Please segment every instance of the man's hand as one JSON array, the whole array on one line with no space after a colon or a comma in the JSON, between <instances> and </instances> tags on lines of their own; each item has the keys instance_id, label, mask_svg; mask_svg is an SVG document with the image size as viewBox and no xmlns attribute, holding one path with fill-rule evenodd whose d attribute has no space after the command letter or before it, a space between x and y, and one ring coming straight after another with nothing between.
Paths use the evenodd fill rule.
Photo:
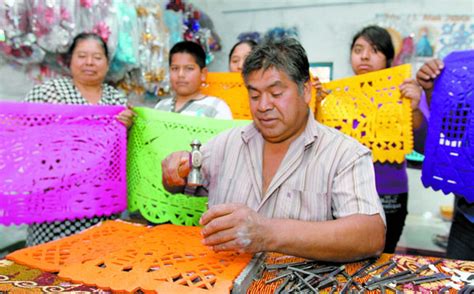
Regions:
<instances>
[{"instance_id":1,"label":"man's hand","mask_svg":"<svg viewBox=\"0 0 474 294\"><path fill-rule=\"evenodd\" d=\"M421 97L421 89L417 82L413 79L406 79L399 87L401 94L402 97L411 99L411 107L413 111L417 110L418 109Z\"/></svg>"},{"instance_id":2,"label":"man's hand","mask_svg":"<svg viewBox=\"0 0 474 294\"><path fill-rule=\"evenodd\" d=\"M201 232L204 238L203 244L211 247L215 252L224 251L229 251L233 250L241 252L248 252L253 253L265 251L267 242L265 229L268 219L260 215L255 211L243 204L235 203L230 204L221 204L212 207L201 217L200 224L204 226Z\"/></svg>"},{"instance_id":3,"label":"man's hand","mask_svg":"<svg viewBox=\"0 0 474 294\"><path fill-rule=\"evenodd\" d=\"M424 64L418 71L416 75L417 82L418 82L425 91L431 91L433 87L434 81L441 72L441 71L444 67L444 63L441 60L437 59L432 59Z\"/></svg>"},{"instance_id":4,"label":"man's hand","mask_svg":"<svg viewBox=\"0 0 474 294\"><path fill-rule=\"evenodd\" d=\"M190 171L189 152L185 151L179 151L171 154L165 158L162 162L162 177L163 185L167 188L171 188L182 187L186 185L186 179Z\"/></svg>"}]
</instances>

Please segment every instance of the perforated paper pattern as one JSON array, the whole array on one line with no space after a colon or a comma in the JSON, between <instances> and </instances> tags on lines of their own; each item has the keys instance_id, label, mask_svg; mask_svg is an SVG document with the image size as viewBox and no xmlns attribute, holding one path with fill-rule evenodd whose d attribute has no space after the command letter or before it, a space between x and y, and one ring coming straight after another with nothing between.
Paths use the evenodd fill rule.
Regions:
<instances>
[{"instance_id":1,"label":"perforated paper pattern","mask_svg":"<svg viewBox=\"0 0 474 294\"><path fill-rule=\"evenodd\" d=\"M140 290L145 291L154 291L161 293L228 293L232 286L232 282L238 275L251 259L250 255L233 252L215 253L201 243L200 228L169 225L164 225L148 228L122 222L107 221L98 226L76 235L42 245L21 250L6 257L20 263L45 270L43 264L36 261L30 265L31 257L48 254L57 256L64 252L68 252L68 262L58 266L60 278L97 287L130 293ZM83 246L92 250L86 252L80 248ZM49 260L43 259L44 264Z\"/></svg>"},{"instance_id":2,"label":"perforated paper pattern","mask_svg":"<svg viewBox=\"0 0 474 294\"><path fill-rule=\"evenodd\" d=\"M228 104L231 109L232 113L234 119L244 119L248 120L252 119L249 107L249 102L248 93L240 73L208 73L205 85L201 89L201 93L212 96L218 97L224 100Z\"/></svg>"},{"instance_id":3,"label":"perforated paper pattern","mask_svg":"<svg viewBox=\"0 0 474 294\"><path fill-rule=\"evenodd\" d=\"M221 98L228 104L231 109L234 119L244 119L248 120L252 119L249 107L249 98L247 88L246 88L242 77L240 73L219 72L219 73L214 72L212 73L208 73L205 85L201 89L201 93ZM313 90L312 94L313 96L310 102L310 109L315 109L315 93Z\"/></svg>"},{"instance_id":4,"label":"perforated paper pattern","mask_svg":"<svg viewBox=\"0 0 474 294\"><path fill-rule=\"evenodd\" d=\"M13 224L70 220L77 218L109 215L123 211L126 207L126 128L115 119L115 115L125 108L118 106L79 106L52 104L0 102L0 224Z\"/></svg>"},{"instance_id":5,"label":"perforated paper pattern","mask_svg":"<svg viewBox=\"0 0 474 294\"><path fill-rule=\"evenodd\" d=\"M455 193L463 196L470 202L474 202L474 109L474 50L469 51L455 52L447 56L444 61L445 65L444 69L435 82L431 104L431 114L427 138L425 146L425 157L422 169L422 182L427 187L431 187L435 190L442 190L444 194Z\"/></svg>"},{"instance_id":6,"label":"perforated paper pattern","mask_svg":"<svg viewBox=\"0 0 474 294\"><path fill-rule=\"evenodd\" d=\"M399 87L405 79L410 77L411 71L409 64L383 70L327 83L323 86L332 92L317 107L316 114L317 120L326 125L333 127L354 138L372 150L374 161L383 162L392 162L402 163L405 159L405 155L410 153L413 148L412 119L410 100L401 98Z\"/></svg>"},{"instance_id":7,"label":"perforated paper pattern","mask_svg":"<svg viewBox=\"0 0 474 294\"><path fill-rule=\"evenodd\" d=\"M106 221L98 225L87 229L80 233L68 237L16 251L8 255L7 258L21 264L30 266L48 272L59 272L64 266L82 262L100 257L110 252L117 250L123 246L135 242L136 235L141 235L147 231L146 227L139 225L133 225L119 221ZM107 243L113 239L121 241Z\"/></svg>"},{"instance_id":8,"label":"perforated paper pattern","mask_svg":"<svg viewBox=\"0 0 474 294\"><path fill-rule=\"evenodd\" d=\"M127 172L128 170L128 207L131 212L139 210L144 217L151 222L156 223L170 222L174 224L197 225L200 217L206 209L207 197L193 197L180 194L171 194L162 187L161 162L166 156L175 151L184 150L190 151L190 144L193 139L199 139L203 144L222 131L235 126L251 123L245 120L221 120L186 116L174 113L164 112L146 108L134 108L137 115L134 125L129 134Z\"/></svg>"}]
</instances>

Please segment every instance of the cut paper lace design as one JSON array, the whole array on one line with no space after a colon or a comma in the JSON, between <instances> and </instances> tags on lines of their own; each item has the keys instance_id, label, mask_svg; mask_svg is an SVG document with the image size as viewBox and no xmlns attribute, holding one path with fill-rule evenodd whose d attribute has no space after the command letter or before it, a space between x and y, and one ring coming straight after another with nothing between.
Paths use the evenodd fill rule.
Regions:
<instances>
[{"instance_id":1,"label":"cut paper lace design","mask_svg":"<svg viewBox=\"0 0 474 294\"><path fill-rule=\"evenodd\" d=\"M474 146L474 50L455 52L447 56L444 61L445 65L439 77L436 79L432 95L431 106L431 115L425 149L425 158L422 169L422 181L425 187L431 187L435 190L442 190L444 194L453 193L463 196L470 202L474 202Z\"/></svg>"},{"instance_id":2,"label":"cut paper lace design","mask_svg":"<svg viewBox=\"0 0 474 294\"><path fill-rule=\"evenodd\" d=\"M405 79L410 78L411 70L411 65L404 65L383 70L334 81L324 84L325 89L331 92L317 107L316 114L317 120L328 126L333 127L354 138L372 150L373 160L380 162L402 163L405 159L405 155L409 154L413 148L412 119L410 100L401 98L399 87Z\"/></svg>"},{"instance_id":3,"label":"cut paper lace design","mask_svg":"<svg viewBox=\"0 0 474 294\"><path fill-rule=\"evenodd\" d=\"M249 107L249 102L248 93L240 73L208 73L206 80L206 84L201 88L201 93L211 96L219 97L229 105L234 119L244 119L248 120L252 119Z\"/></svg>"},{"instance_id":4,"label":"cut paper lace design","mask_svg":"<svg viewBox=\"0 0 474 294\"><path fill-rule=\"evenodd\" d=\"M221 120L188 116L144 108L134 108L137 115L134 125L129 134L127 172L128 170L128 210L133 211L139 211L150 222L157 223L170 222L174 224L189 225L198 225L200 217L207 207L207 197L196 197L180 194L172 194L166 191L162 184L161 161L172 152L191 149L190 144L194 139L200 140L203 144L220 132L235 126L248 124L251 122L244 120Z\"/></svg>"},{"instance_id":5,"label":"cut paper lace design","mask_svg":"<svg viewBox=\"0 0 474 294\"><path fill-rule=\"evenodd\" d=\"M7 258L21 264L42 270L48 272L58 272L66 266L105 256L107 253L119 250L123 246L135 242L136 237L143 234L147 231L147 227L139 225L133 225L120 221L106 221L97 225L87 229L77 234L64 238L39 245L15 251L7 256ZM120 240L120 241L107 243L112 240Z\"/></svg>"},{"instance_id":6,"label":"cut paper lace design","mask_svg":"<svg viewBox=\"0 0 474 294\"><path fill-rule=\"evenodd\" d=\"M240 73L215 72L213 73L208 73L206 80L206 84L201 88L201 93L212 96L218 97L224 100L228 104L231 109L234 119L243 119L250 120L252 118L249 106L249 98L247 89ZM310 108L315 110L315 91L312 90L312 98L310 102Z\"/></svg>"},{"instance_id":7,"label":"cut paper lace design","mask_svg":"<svg viewBox=\"0 0 474 294\"><path fill-rule=\"evenodd\" d=\"M0 223L5 224L36 223L69 220L77 218L109 215L126 210L126 128L114 118L124 108L120 106L85 106L31 103L0 102Z\"/></svg>"},{"instance_id":8,"label":"cut paper lace design","mask_svg":"<svg viewBox=\"0 0 474 294\"><path fill-rule=\"evenodd\" d=\"M102 224L76 235L33 247L19 250L6 257L18 263L45 270L52 270L59 271L58 276L63 279L78 283L95 286L104 289L129 293L135 293L139 290L163 293L229 293L234 280L248 263L251 259L251 255L232 252L215 253L201 243L202 238L198 227L187 227L172 225L164 225L148 228L119 221L107 221ZM49 255L56 257L47 259Z\"/></svg>"}]
</instances>

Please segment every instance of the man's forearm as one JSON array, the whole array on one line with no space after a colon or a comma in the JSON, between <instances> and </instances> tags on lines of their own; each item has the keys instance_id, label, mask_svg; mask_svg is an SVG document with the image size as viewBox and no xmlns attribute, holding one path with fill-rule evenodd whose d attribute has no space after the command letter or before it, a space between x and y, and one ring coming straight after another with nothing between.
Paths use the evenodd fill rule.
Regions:
<instances>
[{"instance_id":1,"label":"man's forearm","mask_svg":"<svg viewBox=\"0 0 474 294\"><path fill-rule=\"evenodd\" d=\"M427 89L425 90L424 90L426 97L426 101L428 105L429 109L431 107L431 103L432 93L433 90L431 89Z\"/></svg>"},{"instance_id":2,"label":"man's forearm","mask_svg":"<svg viewBox=\"0 0 474 294\"><path fill-rule=\"evenodd\" d=\"M381 254L384 247L385 237L385 226L381 217L378 215L353 215L335 220L320 222L312 222L283 219L269 219L264 233L268 241L265 245L267 251L273 251L296 256L325 261L344 262L357 260Z\"/></svg>"},{"instance_id":3,"label":"man's forearm","mask_svg":"<svg viewBox=\"0 0 474 294\"><path fill-rule=\"evenodd\" d=\"M413 129L414 131L420 129L418 128L422 127L425 120L425 119L424 115L420 109L417 109L413 111L413 123L412 121Z\"/></svg>"}]
</instances>

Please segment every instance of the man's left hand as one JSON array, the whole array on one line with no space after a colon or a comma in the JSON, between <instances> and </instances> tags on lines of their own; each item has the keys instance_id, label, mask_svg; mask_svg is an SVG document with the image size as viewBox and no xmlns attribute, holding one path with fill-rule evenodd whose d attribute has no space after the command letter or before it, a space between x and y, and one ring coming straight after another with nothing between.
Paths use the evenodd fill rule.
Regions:
<instances>
[{"instance_id":1,"label":"man's left hand","mask_svg":"<svg viewBox=\"0 0 474 294\"><path fill-rule=\"evenodd\" d=\"M243 204L234 203L230 204L222 204L211 207L201 218L200 224L204 226L201 232L204 237L203 244L210 247L216 252L223 251L234 251L254 253L264 251L269 240L266 239L266 226L268 219L260 215L255 211Z\"/></svg>"}]
</instances>

